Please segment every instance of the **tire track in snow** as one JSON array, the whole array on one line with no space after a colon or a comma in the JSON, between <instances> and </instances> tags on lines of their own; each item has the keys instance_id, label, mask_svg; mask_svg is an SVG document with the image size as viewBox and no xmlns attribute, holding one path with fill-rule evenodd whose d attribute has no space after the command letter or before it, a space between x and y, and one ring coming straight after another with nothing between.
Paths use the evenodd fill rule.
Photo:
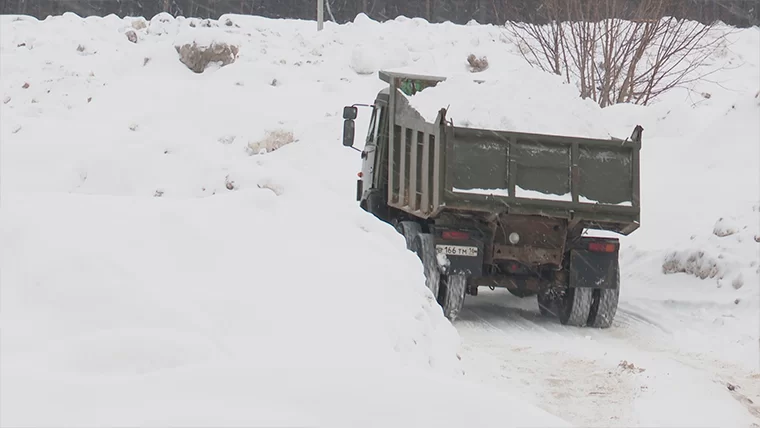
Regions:
<instances>
[{"instance_id":1,"label":"tire track in snow","mask_svg":"<svg viewBox=\"0 0 760 428\"><path fill-rule=\"evenodd\" d=\"M463 310L455 325L463 339L463 361L468 376L482 382L499 384L502 388L514 389L544 409L578 425L630 426L639 424L637 399L658 401L659 390L670 381L669 376L692 373L709 384L709 378L722 386L706 391L704 396L728 392L724 379L737 380L747 389L730 392L760 423L758 410L752 398L756 392L746 371L715 361L710 361L701 354L689 355L676 348L673 342L673 332L661 322L635 305L621 302L613 328L602 330L562 326L556 318L540 316L534 298L517 298L502 289L475 297L468 296ZM643 369L618 366L623 360L650 366ZM675 400L673 396L665 398Z\"/></svg>"},{"instance_id":2,"label":"tire track in snow","mask_svg":"<svg viewBox=\"0 0 760 428\"><path fill-rule=\"evenodd\" d=\"M514 390L540 407L571 422L588 425L607 424L617 426L616 420L623 425L632 418L626 409L640 391L639 386L625 373L617 369L616 363L577 355L571 351L579 345L586 346L590 341L582 330L564 326L554 319L540 315L532 298L519 299L496 291L480 298L471 297L455 324L463 339L463 359L467 375L481 382L498 383L500 387Z\"/></svg>"},{"instance_id":3,"label":"tire track in snow","mask_svg":"<svg viewBox=\"0 0 760 428\"><path fill-rule=\"evenodd\" d=\"M731 396L743 406L751 415L757 419L757 426L760 427L760 367L752 371L733 363L714 358L704 353L693 351L684 351L669 344L666 337L662 337L661 341L653 340L653 335L638 343L644 349L653 353L661 353L683 365L708 376L725 391L729 392ZM624 316L620 323L626 324L630 318L634 322L629 325L651 326L672 337L672 332L659 323L646 316L639 313L640 309L636 306L627 303L624 307L622 303L619 309ZM686 305L691 309L691 305Z\"/></svg>"},{"instance_id":4,"label":"tire track in snow","mask_svg":"<svg viewBox=\"0 0 760 428\"><path fill-rule=\"evenodd\" d=\"M660 330L660 332L668 335L673 333L668 328L646 316L639 314L633 306L621 303L618 309L616 320L617 321L622 324L626 324L634 328L637 326L646 327L651 327Z\"/></svg>"}]
</instances>

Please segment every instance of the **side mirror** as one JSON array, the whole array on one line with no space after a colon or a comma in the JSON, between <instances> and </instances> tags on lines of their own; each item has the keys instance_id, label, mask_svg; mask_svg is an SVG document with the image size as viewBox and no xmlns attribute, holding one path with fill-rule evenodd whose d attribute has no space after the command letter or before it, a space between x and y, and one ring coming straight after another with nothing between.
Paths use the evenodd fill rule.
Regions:
<instances>
[{"instance_id":1,"label":"side mirror","mask_svg":"<svg viewBox=\"0 0 760 428\"><path fill-rule=\"evenodd\" d=\"M343 133L343 145L347 147L352 147L354 143L355 131L355 122L351 119L344 120Z\"/></svg>"},{"instance_id":2,"label":"side mirror","mask_svg":"<svg viewBox=\"0 0 760 428\"><path fill-rule=\"evenodd\" d=\"M358 108L354 106L345 106L343 112L343 118L349 120L353 120L357 118L358 112Z\"/></svg>"}]
</instances>

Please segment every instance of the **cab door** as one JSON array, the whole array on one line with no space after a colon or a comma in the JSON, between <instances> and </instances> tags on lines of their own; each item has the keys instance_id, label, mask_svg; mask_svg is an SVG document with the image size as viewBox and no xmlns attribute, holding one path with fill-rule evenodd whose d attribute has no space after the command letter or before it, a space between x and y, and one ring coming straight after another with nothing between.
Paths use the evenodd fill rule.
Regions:
<instances>
[{"instance_id":1,"label":"cab door","mask_svg":"<svg viewBox=\"0 0 760 428\"><path fill-rule=\"evenodd\" d=\"M374 186L375 165L377 149L378 135L380 128L380 122L382 107L375 107L371 118L369 131L365 142L365 146L362 152L362 191L361 200L364 200Z\"/></svg>"}]
</instances>

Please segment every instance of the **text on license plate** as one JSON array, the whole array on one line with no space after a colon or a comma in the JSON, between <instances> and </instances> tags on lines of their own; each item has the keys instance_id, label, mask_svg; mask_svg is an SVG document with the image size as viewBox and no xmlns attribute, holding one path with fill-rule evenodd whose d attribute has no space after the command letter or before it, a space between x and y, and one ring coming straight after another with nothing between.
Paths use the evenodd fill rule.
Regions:
<instances>
[{"instance_id":1,"label":"text on license plate","mask_svg":"<svg viewBox=\"0 0 760 428\"><path fill-rule=\"evenodd\" d=\"M437 253L441 254L442 253L446 255L459 256L476 257L478 254L478 248L473 246L444 245L436 245L436 249Z\"/></svg>"}]
</instances>

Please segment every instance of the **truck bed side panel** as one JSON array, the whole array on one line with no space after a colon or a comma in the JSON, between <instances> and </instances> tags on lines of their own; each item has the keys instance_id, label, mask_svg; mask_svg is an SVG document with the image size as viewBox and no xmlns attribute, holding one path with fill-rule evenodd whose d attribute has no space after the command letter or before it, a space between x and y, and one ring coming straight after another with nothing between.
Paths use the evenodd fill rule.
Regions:
<instances>
[{"instance_id":1,"label":"truck bed side panel","mask_svg":"<svg viewBox=\"0 0 760 428\"><path fill-rule=\"evenodd\" d=\"M627 234L639 227L639 141L607 140L455 127L444 122L445 110L440 112L435 122L429 123L413 108L391 78L390 104L393 120L389 122L389 205L421 218L434 217L444 210L552 216L591 228L611 230Z\"/></svg>"},{"instance_id":2,"label":"truck bed side panel","mask_svg":"<svg viewBox=\"0 0 760 428\"><path fill-rule=\"evenodd\" d=\"M578 196L591 200L609 204L633 203L634 198L633 187L633 150L629 147L595 147L587 145L580 145L578 152L578 168L580 172Z\"/></svg>"},{"instance_id":3,"label":"truck bed side panel","mask_svg":"<svg viewBox=\"0 0 760 428\"><path fill-rule=\"evenodd\" d=\"M450 153L447 169L450 173L448 177L453 191L481 194L510 195L529 198L534 197L563 201L573 201L573 150L577 152L577 192L580 202L595 201L604 204L616 204L633 205L633 151L631 146L574 143L571 139L565 142L550 142L535 138L516 137L471 133L453 136L448 146ZM515 185L515 189L510 188L511 183Z\"/></svg>"},{"instance_id":4,"label":"truck bed side panel","mask_svg":"<svg viewBox=\"0 0 760 428\"><path fill-rule=\"evenodd\" d=\"M543 214L596 222L602 227L628 234L637 227L639 216L638 164L640 144L627 141L600 140L452 127L446 127L445 164L446 177L442 191L445 206L450 209L491 211L508 209L526 214Z\"/></svg>"}]
</instances>

